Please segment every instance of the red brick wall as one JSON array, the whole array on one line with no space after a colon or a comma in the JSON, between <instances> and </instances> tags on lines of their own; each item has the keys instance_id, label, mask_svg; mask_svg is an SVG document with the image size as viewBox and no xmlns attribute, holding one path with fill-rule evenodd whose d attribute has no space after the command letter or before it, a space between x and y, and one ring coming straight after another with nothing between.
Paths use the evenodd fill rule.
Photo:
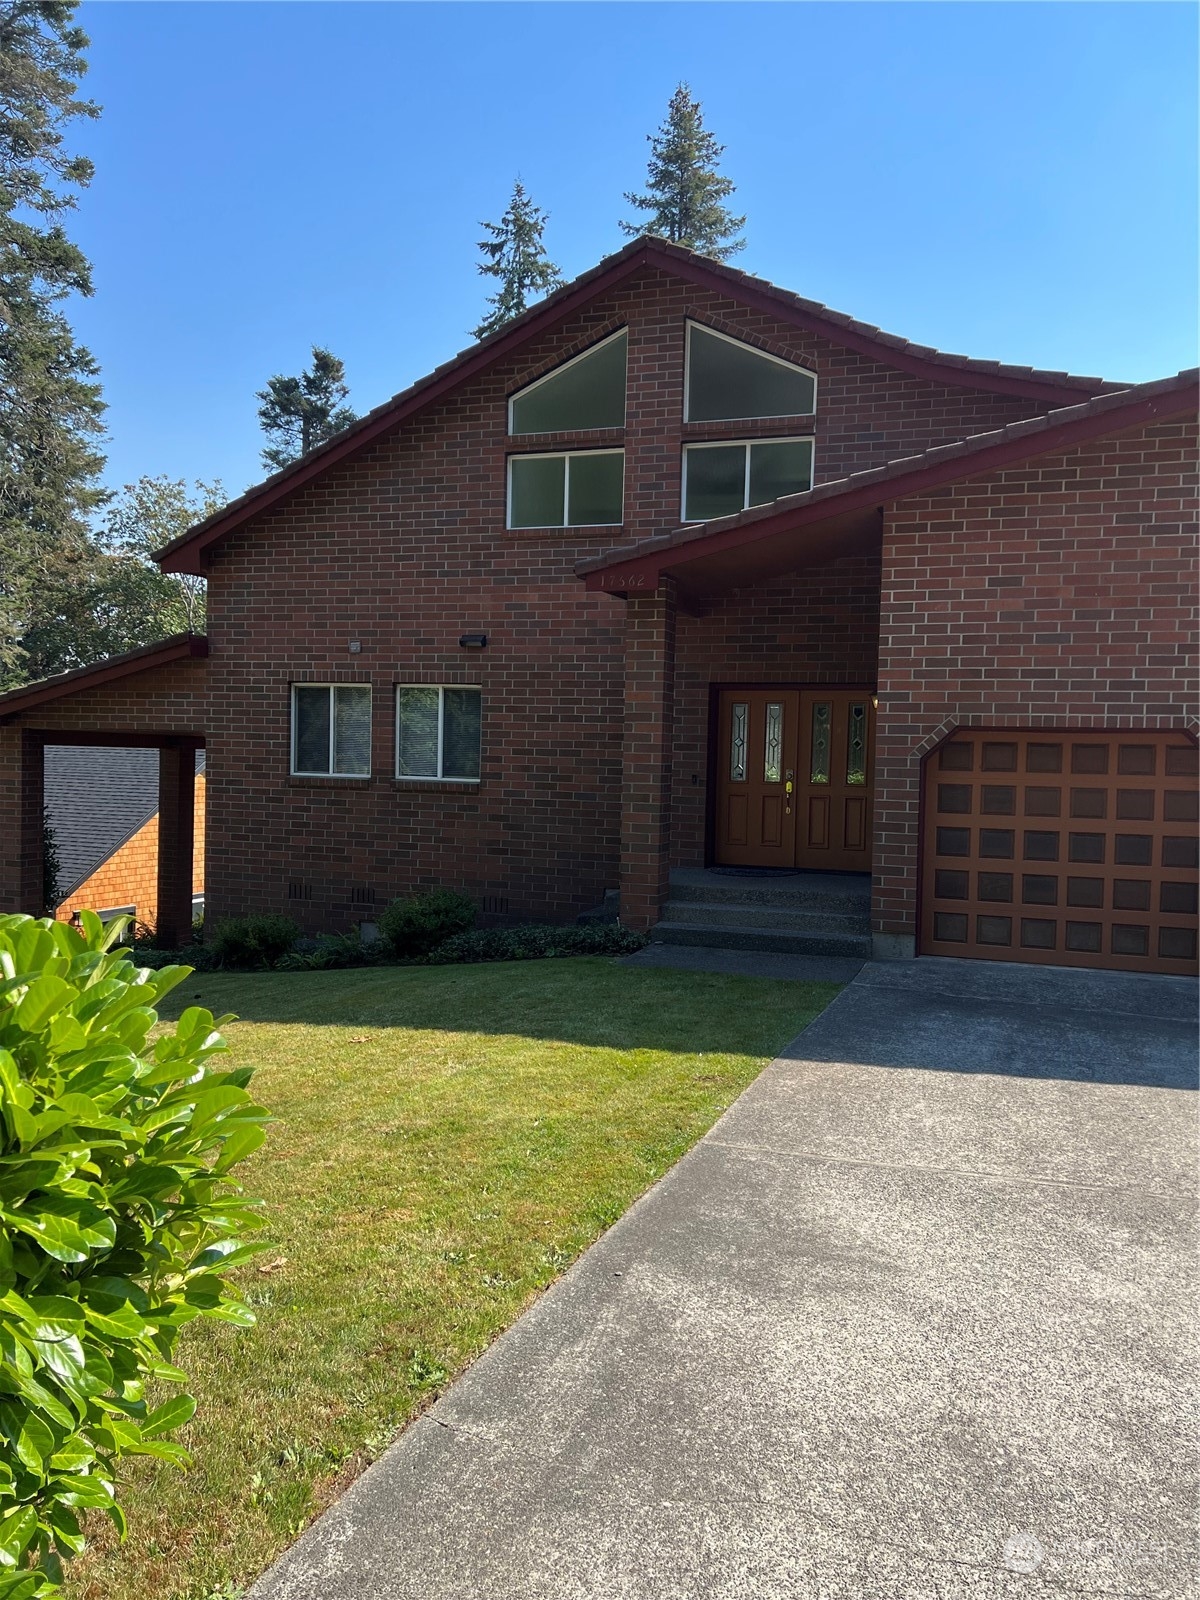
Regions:
<instances>
[{"instance_id":1,"label":"red brick wall","mask_svg":"<svg viewBox=\"0 0 1200 1600\"><path fill-rule=\"evenodd\" d=\"M618 881L625 605L612 597L586 593L572 571L581 558L678 525L681 440L801 431L787 424L682 425L684 322L691 315L814 367L818 374L816 476L822 480L1037 412L1037 403L917 380L656 271L629 282L456 392L215 549L210 570L209 633L213 657L207 713L210 828L207 899L214 914L286 906L311 927L342 926L371 914L371 898L438 883L464 886L499 914L564 917L593 903ZM630 328L625 527L529 534L505 532L506 397L510 392L621 324ZM393 693L395 682L480 683L485 691L483 781L479 786L403 784L394 780ZM370 681L375 691L374 776L362 781L289 778L288 684L303 681ZM806 578L717 609L708 624L733 673L767 652L741 635L779 633L789 605L818 605ZM688 772L696 769L698 729L708 712L701 630L685 621L686 692L701 702L683 707L680 738ZM784 645L789 676L819 657L822 672L836 678L834 636L840 628L857 673L865 646L846 621L828 625L824 642ZM619 431L521 439L521 450L622 442ZM695 851L697 796L682 800L681 847ZM467 630L490 634L486 651L464 652L456 641ZM860 595L834 598L837 610L870 611Z\"/></svg>"},{"instance_id":2,"label":"red brick wall","mask_svg":"<svg viewBox=\"0 0 1200 1600\"><path fill-rule=\"evenodd\" d=\"M907 937L915 928L920 757L955 725L1169 729L1183 726L1196 707L1196 425L1172 422L1155 424L898 503L885 512L877 742L876 929Z\"/></svg>"},{"instance_id":3,"label":"red brick wall","mask_svg":"<svg viewBox=\"0 0 1200 1600\"><path fill-rule=\"evenodd\" d=\"M158 813L149 821L67 897L55 913L58 920L69 921L75 912L82 909L103 910L126 905L135 905L137 921L150 927L156 926L158 906ZM192 892L199 895L204 888L205 777L199 773L195 780L194 842Z\"/></svg>"}]
</instances>

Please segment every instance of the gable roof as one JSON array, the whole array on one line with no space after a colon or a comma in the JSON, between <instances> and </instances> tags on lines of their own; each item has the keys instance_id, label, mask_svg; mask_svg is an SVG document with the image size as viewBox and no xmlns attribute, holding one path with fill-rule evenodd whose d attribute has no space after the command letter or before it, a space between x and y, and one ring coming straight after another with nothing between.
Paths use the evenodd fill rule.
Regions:
<instances>
[{"instance_id":1,"label":"gable roof","mask_svg":"<svg viewBox=\"0 0 1200 1600\"><path fill-rule=\"evenodd\" d=\"M208 657L208 642L205 636L185 633L171 636L167 639L0 694L0 723L10 716L46 702L106 683L127 675L156 668L180 659Z\"/></svg>"},{"instance_id":2,"label":"gable roof","mask_svg":"<svg viewBox=\"0 0 1200 1600\"><path fill-rule=\"evenodd\" d=\"M936 381L1022 397L1037 401L1066 401L1117 387L1100 379L970 358L919 345L668 241L643 235L543 300L487 339L472 345L295 462L256 485L155 553L164 571L204 573L199 558L207 548L399 424L403 420L575 310L645 268L657 268L751 305L901 370Z\"/></svg>"},{"instance_id":3,"label":"gable roof","mask_svg":"<svg viewBox=\"0 0 1200 1600\"><path fill-rule=\"evenodd\" d=\"M158 810L159 751L155 748L49 745L44 748L45 800L59 862L59 905L69 898L77 888L151 820ZM196 750L196 773L204 771L205 752Z\"/></svg>"},{"instance_id":4,"label":"gable roof","mask_svg":"<svg viewBox=\"0 0 1200 1600\"><path fill-rule=\"evenodd\" d=\"M878 509L882 504L1004 467L1009 464L1157 420L1196 413L1200 369L1188 369L1172 377L1098 395L1090 400L901 458L719 520L688 525L632 546L618 547L575 566L588 588L626 595L633 588L651 590L662 573L684 573L699 588L731 585L730 573L744 563L750 546L760 547L743 583L788 570L788 547L795 553L797 531L820 524L832 538L809 538L810 559L828 559L878 540Z\"/></svg>"}]
</instances>

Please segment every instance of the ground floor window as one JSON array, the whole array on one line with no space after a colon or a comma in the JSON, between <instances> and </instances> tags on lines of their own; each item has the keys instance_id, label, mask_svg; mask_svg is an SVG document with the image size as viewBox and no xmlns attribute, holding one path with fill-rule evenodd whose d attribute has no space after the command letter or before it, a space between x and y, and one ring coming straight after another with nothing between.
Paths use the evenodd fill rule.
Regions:
<instances>
[{"instance_id":1,"label":"ground floor window","mask_svg":"<svg viewBox=\"0 0 1200 1600\"><path fill-rule=\"evenodd\" d=\"M371 771L371 688L367 685L304 685L293 685L292 724L292 772L297 775L318 776L369 776Z\"/></svg>"},{"instance_id":2,"label":"ground floor window","mask_svg":"<svg viewBox=\"0 0 1200 1600\"><path fill-rule=\"evenodd\" d=\"M477 687L412 685L397 687L397 776L401 778L447 779L478 781L480 774L481 729L481 690Z\"/></svg>"},{"instance_id":3,"label":"ground floor window","mask_svg":"<svg viewBox=\"0 0 1200 1600\"><path fill-rule=\"evenodd\" d=\"M806 490L812 487L813 440L805 438L686 445L683 462L683 520L689 522L706 521L735 514L748 507L766 504L781 497Z\"/></svg>"}]
</instances>

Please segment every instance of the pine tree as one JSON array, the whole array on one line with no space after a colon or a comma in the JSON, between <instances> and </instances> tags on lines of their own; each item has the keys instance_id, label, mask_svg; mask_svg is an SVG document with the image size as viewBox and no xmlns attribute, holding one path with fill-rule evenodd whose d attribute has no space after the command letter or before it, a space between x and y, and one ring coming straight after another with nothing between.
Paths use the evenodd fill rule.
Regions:
<instances>
[{"instance_id":1,"label":"pine tree","mask_svg":"<svg viewBox=\"0 0 1200 1600\"><path fill-rule=\"evenodd\" d=\"M656 135L648 136L653 151L648 166L646 194L626 193L625 199L636 208L650 214L644 222L621 222L620 226L628 236L651 235L662 237L718 260L726 260L744 248L745 240L736 237L746 220L744 216L735 216L721 203L735 191L733 181L718 174L716 167L724 149L704 127L701 104L692 98L689 84L680 82L669 104L667 117Z\"/></svg>"},{"instance_id":2,"label":"pine tree","mask_svg":"<svg viewBox=\"0 0 1200 1600\"><path fill-rule=\"evenodd\" d=\"M60 222L92 175L92 164L66 149L64 131L75 118L97 116L96 106L77 97L88 38L72 21L77 6L67 0L2 0L0 7L0 531L0 687L26 680L32 669L23 640L44 612L47 582L66 581L86 572L95 552L87 517L105 498L97 482L104 458L95 447L103 410L95 363L75 339L59 305L70 293L91 294L90 265Z\"/></svg>"},{"instance_id":3,"label":"pine tree","mask_svg":"<svg viewBox=\"0 0 1200 1600\"><path fill-rule=\"evenodd\" d=\"M473 338L482 339L495 332L527 309L531 298L554 290L564 282L557 266L548 259L543 243L543 232L549 215L536 207L518 177L509 204L499 223L482 222L490 237L480 241L479 248L488 259L478 264L479 273L499 280L500 286L496 294L486 298L491 310L473 331Z\"/></svg>"},{"instance_id":4,"label":"pine tree","mask_svg":"<svg viewBox=\"0 0 1200 1600\"><path fill-rule=\"evenodd\" d=\"M272 471L284 468L356 421L356 413L342 403L349 395L343 362L326 349L314 346L312 350L312 366L297 377L274 376L256 397L262 402L258 414L262 428L271 442L262 452L263 464Z\"/></svg>"}]
</instances>

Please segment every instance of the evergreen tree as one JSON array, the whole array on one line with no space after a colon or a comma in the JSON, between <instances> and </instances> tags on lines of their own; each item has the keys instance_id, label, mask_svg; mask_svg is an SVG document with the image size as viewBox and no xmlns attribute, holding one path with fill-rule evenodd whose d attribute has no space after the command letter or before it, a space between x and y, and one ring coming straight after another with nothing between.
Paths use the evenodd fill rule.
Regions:
<instances>
[{"instance_id":1,"label":"evergreen tree","mask_svg":"<svg viewBox=\"0 0 1200 1600\"><path fill-rule=\"evenodd\" d=\"M715 259L724 261L744 248L745 240L736 236L747 219L734 215L722 204L734 191L734 183L715 170L724 149L704 127L701 104L692 98L688 83L679 84L669 104L667 117L656 135L648 136L652 148L645 194L625 193L627 202L649 215L644 222L621 222L620 226L630 237L649 234L673 241Z\"/></svg>"},{"instance_id":2,"label":"evergreen tree","mask_svg":"<svg viewBox=\"0 0 1200 1600\"><path fill-rule=\"evenodd\" d=\"M36 679L84 665L184 632L203 632L205 616L204 581L197 577L162 573L151 554L224 505L228 497L219 483L193 485L163 476L145 476L115 496L88 557L49 573L41 584L39 607L26 628L23 644L27 676Z\"/></svg>"},{"instance_id":3,"label":"evergreen tree","mask_svg":"<svg viewBox=\"0 0 1200 1600\"><path fill-rule=\"evenodd\" d=\"M326 349L313 346L311 367L296 377L274 376L256 397L262 402L258 413L261 425L271 443L261 452L264 465L273 472L284 468L356 421L356 412L343 404L349 393L343 362Z\"/></svg>"},{"instance_id":4,"label":"evergreen tree","mask_svg":"<svg viewBox=\"0 0 1200 1600\"><path fill-rule=\"evenodd\" d=\"M487 304L492 308L472 334L478 340L495 332L527 309L531 299L559 287L564 281L557 266L547 257L542 238L548 215L535 206L518 177L509 204L499 223L481 222L490 236L480 241L479 247L487 259L478 265L479 273L500 280L497 293L487 298Z\"/></svg>"},{"instance_id":5,"label":"evergreen tree","mask_svg":"<svg viewBox=\"0 0 1200 1600\"><path fill-rule=\"evenodd\" d=\"M0 0L0 688L26 680L32 673L23 640L43 608L46 584L71 580L86 571L94 553L87 517L105 499L97 481L104 459L96 448L103 409L94 361L76 341L59 305L70 293L91 294L90 266L60 222L92 175L91 163L67 150L64 131L74 118L98 115L95 105L76 96L88 37L72 21L77 6L69 0Z\"/></svg>"}]
</instances>

